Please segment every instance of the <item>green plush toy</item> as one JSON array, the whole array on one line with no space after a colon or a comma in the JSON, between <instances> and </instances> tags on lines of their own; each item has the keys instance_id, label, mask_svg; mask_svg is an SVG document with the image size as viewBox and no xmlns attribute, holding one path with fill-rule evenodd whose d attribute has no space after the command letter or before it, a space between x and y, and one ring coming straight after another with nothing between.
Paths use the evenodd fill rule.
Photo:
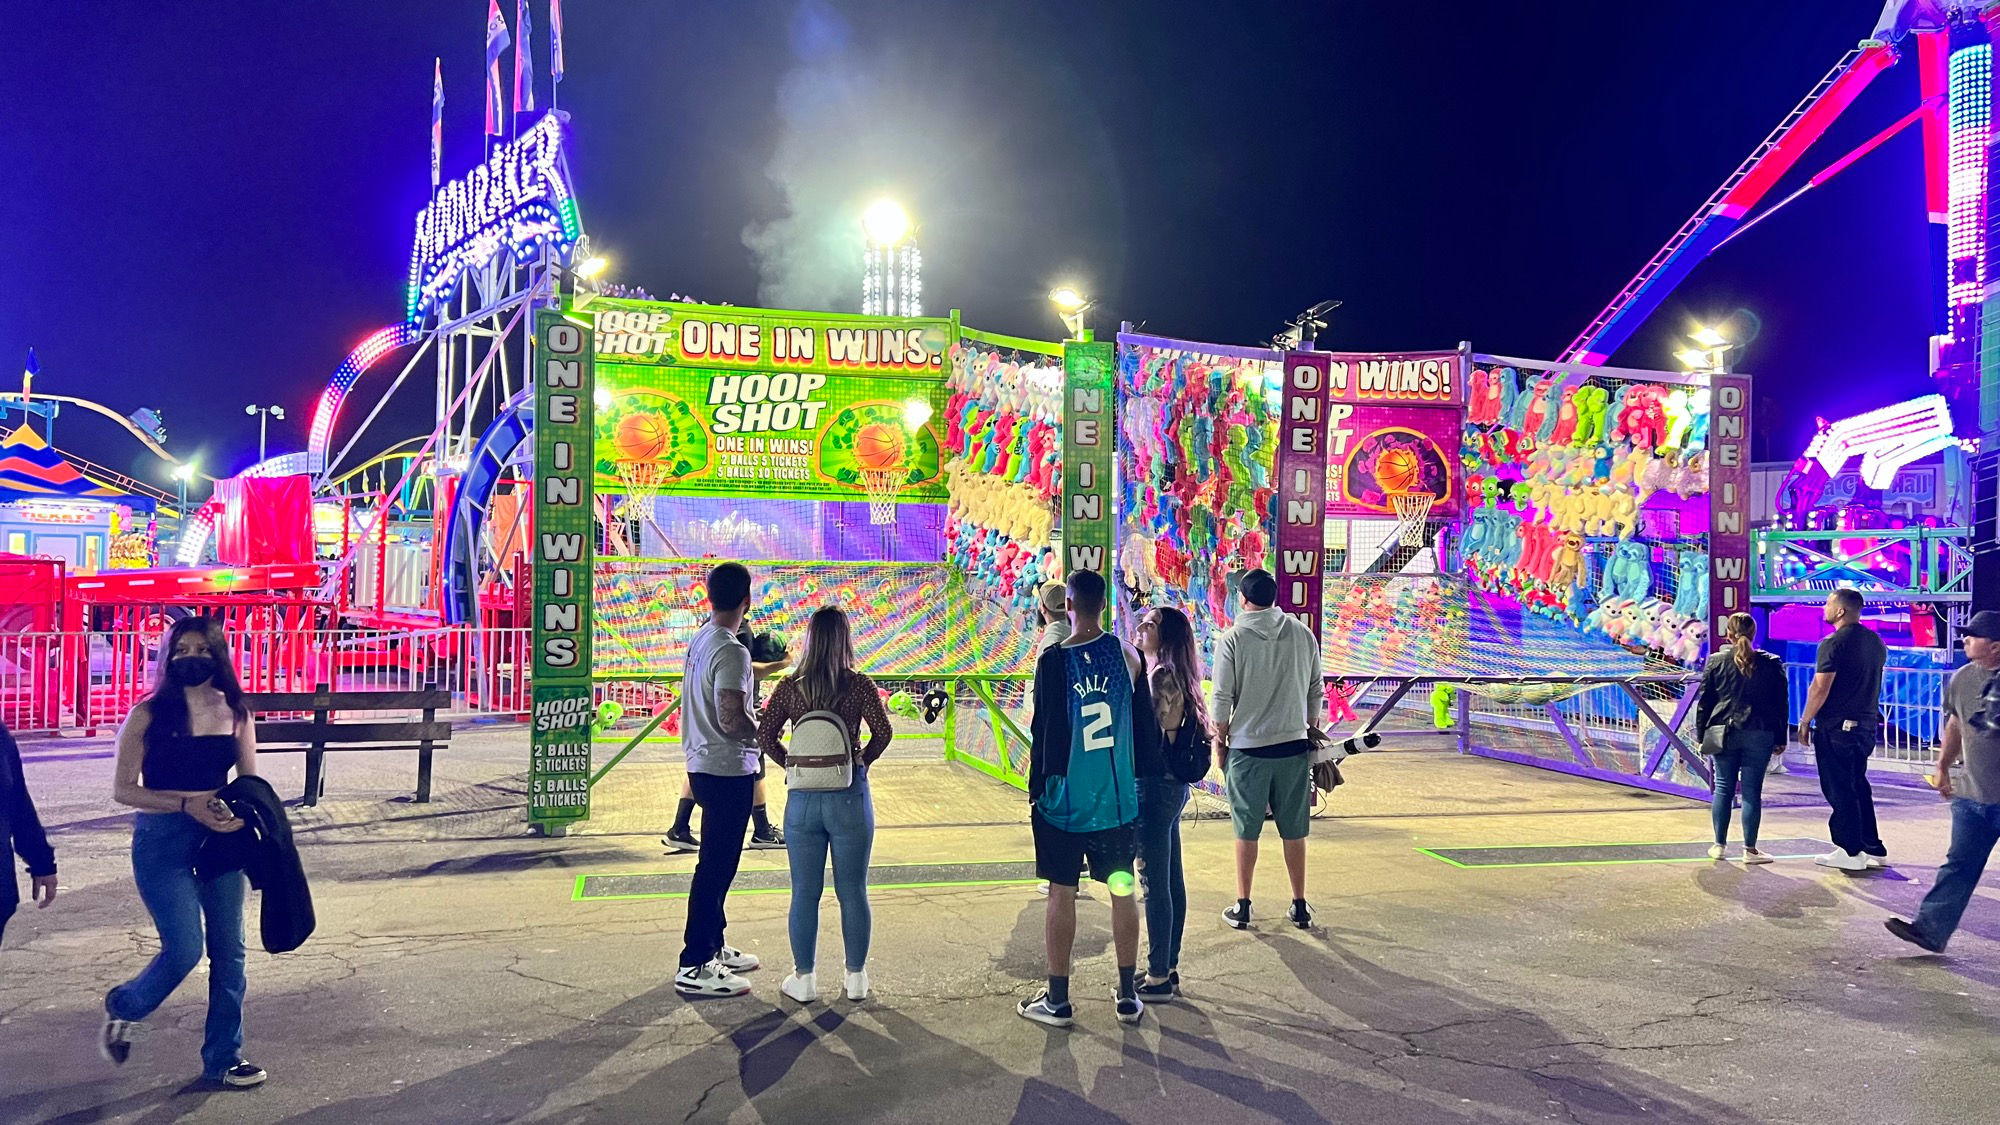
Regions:
<instances>
[{"instance_id":1,"label":"green plush toy","mask_svg":"<svg viewBox=\"0 0 2000 1125\"><path fill-rule=\"evenodd\" d=\"M1433 686L1430 695L1434 726L1441 731L1451 729L1455 722L1454 715L1457 691L1454 687L1445 683L1438 683Z\"/></svg>"},{"instance_id":2,"label":"green plush toy","mask_svg":"<svg viewBox=\"0 0 2000 1125\"><path fill-rule=\"evenodd\" d=\"M1604 440L1606 416L1609 402L1609 392L1604 388L1586 383L1573 392L1572 399L1578 417L1572 439L1572 445L1577 448L1583 448Z\"/></svg>"},{"instance_id":3,"label":"green plush toy","mask_svg":"<svg viewBox=\"0 0 2000 1125\"><path fill-rule=\"evenodd\" d=\"M593 735L601 734L607 731L623 718L625 709L622 704L611 700L606 700L600 704L592 724Z\"/></svg>"}]
</instances>

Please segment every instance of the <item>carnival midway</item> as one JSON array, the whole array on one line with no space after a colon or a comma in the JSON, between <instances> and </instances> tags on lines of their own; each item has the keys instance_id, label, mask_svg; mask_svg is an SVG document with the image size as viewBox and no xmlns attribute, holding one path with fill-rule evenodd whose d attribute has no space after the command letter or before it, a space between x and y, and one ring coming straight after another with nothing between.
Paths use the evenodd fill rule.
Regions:
<instances>
[{"instance_id":1,"label":"carnival midway","mask_svg":"<svg viewBox=\"0 0 2000 1125\"><path fill-rule=\"evenodd\" d=\"M1049 340L997 334L923 286L922 226L887 198L857 214L869 248L853 266L856 313L654 299L599 251L569 155L592 121L536 102L526 3L510 25L491 2L484 159L454 176L442 165L437 78L429 201L411 223L407 276L382 279L382 322L360 325L312 401L251 409L307 418L307 441L219 479L184 457L153 410L93 400L30 355L18 391L0 394L0 722L27 746L106 745L212 621L249 702L258 752L304 763L278 793L304 835L320 807L456 806L448 776L456 743L506 746L498 849L663 814L672 792L617 784L626 771L695 756L721 719L687 676L724 612L748 600L743 634L767 720L836 606L894 763L920 763L946 797L911 828L951 829L950 800L1047 801L1037 686L1052 625L1096 636L1080 608L1103 589L1102 631L1136 643L1184 620L1194 668L1242 662L1248 618L1268 605L1315 643L1310 757L1363 789L1377 760L1492 761L1455 798L1494 801L1551 773L1601 804L1631 798L1689 810L1716 799L1718 835L1745 780L1709 737L1714 669L1746 629L1783 679L1783 731L1756 769L1826 772L1792 732L1830 722L1823 641L1841 606L1884 643L1877 733L1860 784L1921 793L1954 740L1947 686L2000 605L2000 455L1981 448L2000 427L2000 349L1988 346L1992 61L2000 4L1902 3L1828 71L1559 355L1517 358L1446 338L1408 350L1330 351L1317 346L1333 301L1307 308L1269 340L1190 340L1157 326L1094 324L1095 302L1072 284L1050 291ZM1920 137L1934 276L1940 334L1929 340L1934 392L1827 419L1788 461L1752 458L1755 395L1732 324L1694 327L1675 371L1607 365L1700 263L1898 135ZM1208 768L1204 736L1175 821L1237 816L1237 842L1287 815L1276 796L1245 812L1251 769ZM1896 124L1852 151L1827 151L1821 139L1879 76L1915 70L1920 98ZM63 451L58 422L81 411L114 420L160 465L163 488ZM671 856L647 876L575 867L575 901L699 900L703 878ZM1077 908L1037 835L1037 863L999 878L911 873L908 884L1038 890ZM683 995L727 996L758 959L728 944L674 978ZM1723 859L1720 840L1599 846L1576 865ZM1119 1021L1131 997L1177 998L1179 962L1134 973L1121 929ZM1535 865L1524 848L1589 847L1565 836L1478 855L1424 850L1451 868ZM718 836L731 814L695 779L665 844L691 843L689 808ZM428 431L393 433L387 403L412 391L435 398ZM1020 1015L1068 1027L1067 966ZM744 831L783 843L765 816L810 792L790 797L742 796ZM1325 822L1353 790L1319 778L1300 813ZM1257 905L1259 919L1313 927L1300 858L1291 911ZM1755 847L1747 859L1810 862L1825 840ZM112 992L106 1051L119 1055L133 993ZM544 3L554 81L562 81L562 5ZM1149 935L1164 884L1142 842ZM206 1077L234 1085L264 1081L241 1057ZM1133 885L1130 855L1109 882L1116 917ZM782 986L796 1000L813 991L809 961ZM1871 847L1847 850L1858 872L1885 866ZM409 767L413 784L379 793L383 772ZM1326 1118L1260 1101L1280 1121ZM1249 926L1248 890L1226 918ZM511 114L501 78L515 55Z\"/></svg>"}]
</instances>

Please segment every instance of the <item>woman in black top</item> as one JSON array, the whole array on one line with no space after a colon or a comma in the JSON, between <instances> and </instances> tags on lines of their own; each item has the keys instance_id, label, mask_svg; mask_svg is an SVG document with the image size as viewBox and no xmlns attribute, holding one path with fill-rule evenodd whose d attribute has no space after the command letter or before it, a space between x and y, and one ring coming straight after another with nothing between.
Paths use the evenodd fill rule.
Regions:
<instances>
[{"instance_id":1,"label":"woman in black top","mask_svg":"<svg viewBox=\"0 0 2000 1125\"><path fill-rule=\"evenodd\" d=\"M1713 744L1707 735L1712 725L1723 727L1720 752L1714 754L1712 814L1715 842L1709 850L1710 859L1723 859L1732 803L1740 789L1746 864L1771 863L1771 857L1757 848L1761 811L1761 790L1770 758L1780 750L1788 732L1786 675L1779 657L1755 649L1756 620L1744 612L1725 618L1723 637L1728 646L1712 655L1704 667L1694 729L1707 747Z\"/></svg>"},{"instance_id":2,"label":"woman in black top","mask_svg":"<svg viewBox=\"0 0 2000 1125\"><path fill-rule=\"evenodd\" d=\"M1141 618L1134 640L1139 650L1161 736L1161 766L1155 774L1140 773L1139 788L1138 846L1144 890L1149 949L1147 972L1136 993L1147 1003L1170 1001L1179 990L1178 963L1187 910L1179 820L1191 789L1163 767L1178 747L1207 745L1210 735L1197 650L1191 624L1183 612L1170 606L1149 609Z\"/></svg>"},{"instance_id":3,"label":"woman in black top","mask_svg":"<svg viewBox=\"0 0 2000 1125\"><path fill-rule=\"evenodd\" d=\"M137 809L132 854L135 882L161 937L161 951L138 976L108 993L101 1052L116 1065L128 1058L134 1025L152 1013L196 966L205 948L209 959L209 1001L202 1056L204 1078L233 1088L263 1083L266 1072L241 1058L243 997L245 991L244 874L238 870L203 881L194 870L198 851L211 833L239 831L244 825L217 795L233 769L240 777L257 773L254 724L234 669L220 622L203 616L176 621L162 648L158 680L153 693L135 706L119 735L113 799Z\"/></svg>"}]
</instances>

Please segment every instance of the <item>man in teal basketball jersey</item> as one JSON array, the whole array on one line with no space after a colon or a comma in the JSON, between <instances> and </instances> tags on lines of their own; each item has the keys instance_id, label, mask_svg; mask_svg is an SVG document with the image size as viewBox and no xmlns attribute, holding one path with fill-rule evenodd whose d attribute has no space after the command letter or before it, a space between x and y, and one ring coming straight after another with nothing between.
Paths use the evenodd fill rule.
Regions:
<instances>
[{"instance_id":1,"label":"man in teal basketball jersey","mask_svg":"<svg viewBox=\"0 0 2000 1125\"><path fill-rule=\"evenodd\" d=\"M1049 882L1045 930L1049 967L1048 988L1017 1006L1022 1017L1063 1028L1074 1021L1068 990L1078 884L1085 869L1111 891L1114 943L1120 973L1114 1008L1120 1022L1137 1023L1145 1008L1134 990L1140 914L1133 896L1139 776L1159 773L1159 731L1135 649L1102 630L1107 581L1095 571L1075 571L1066 582L1072 636L1042 653L1036 665L1030 753L1029 790L1038 875Z\"/></svg>"}]
</instances>

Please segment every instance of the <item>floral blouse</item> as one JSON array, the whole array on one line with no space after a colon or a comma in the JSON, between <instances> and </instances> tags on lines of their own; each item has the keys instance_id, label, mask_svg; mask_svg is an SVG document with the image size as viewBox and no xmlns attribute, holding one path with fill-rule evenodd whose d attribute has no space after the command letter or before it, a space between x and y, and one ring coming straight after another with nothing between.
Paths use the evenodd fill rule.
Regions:
<instances>
[{"instance_id":1,"label":"floral blouse","mask_svg":"<svg viewBox=\"0 0 2000 1125\"><path fill-rule=\"evenodd\" d=\"M860 760L864 765L873 763L886 749L891 737L891 726L878 689L868 676L850 672L832 710L846 722L850 734L858 739L864 720L869 730L868 741L860 749ZM783 767L786 761L786 751L779 738L786 725L803 717L811 711L794 678L788 677L780 683L763 708L758 733L758 742L765 755Z\"/></svg>"}]
</instances>

